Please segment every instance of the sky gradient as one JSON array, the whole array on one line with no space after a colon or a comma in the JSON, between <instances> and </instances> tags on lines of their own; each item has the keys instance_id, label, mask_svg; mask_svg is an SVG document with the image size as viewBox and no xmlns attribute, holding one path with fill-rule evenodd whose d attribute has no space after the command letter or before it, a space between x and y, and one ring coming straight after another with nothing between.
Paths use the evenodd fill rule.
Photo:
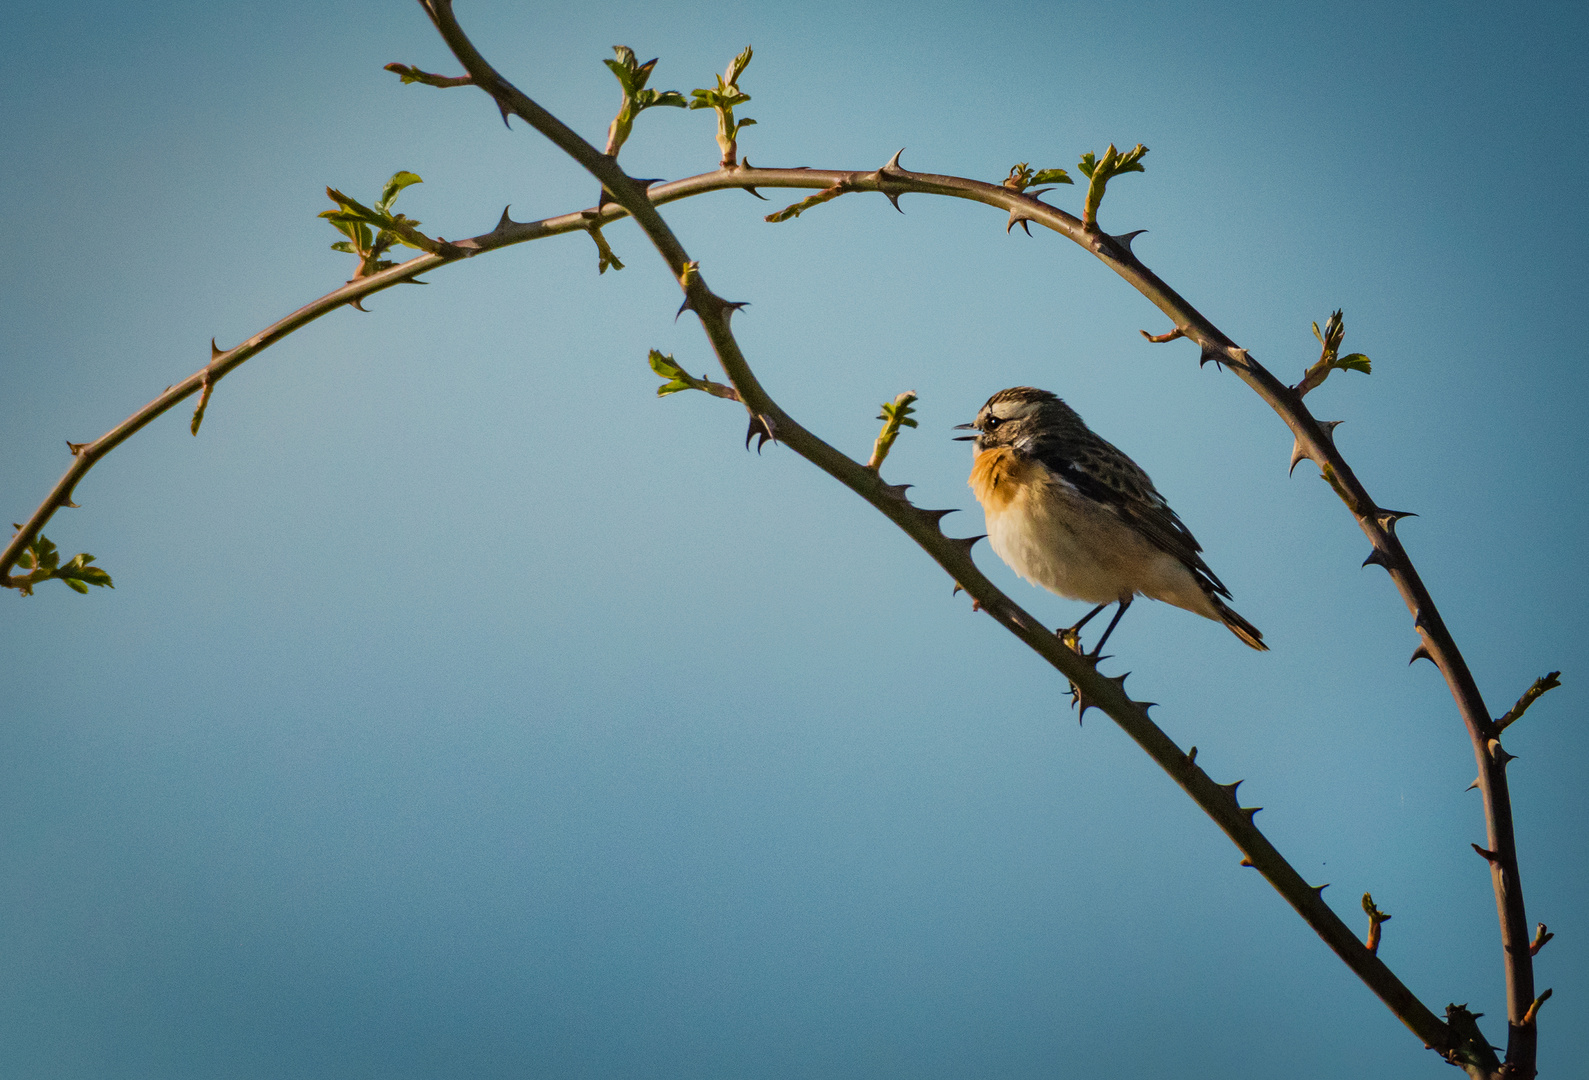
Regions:
<instances>
[{"instance_id":1,"label":"sky gradient","mask_svg":"<svg viewBox=\"0 0 1589 1080\"><path fill-rule=\"evenodd\" d=\"M221 382L196 440L178 408L105 459L45 531L65 552L92 551L117 588L0 596L0 1076L100 1078L891 1077L1443 1077L1451 1074L1326 949L1203 816L1105 716L1076 724L1063 680L969 604L911 542L851 494L781 447L745 454L740 409L695 393L656 399L648 348L711 371L708 345L643 236L628 222L606 230L626 269L601 275L587 237L557 237L456 265L317 322ZM1072 169L1081 152L1146 143L1146 172L1114 182L1100 216L1144 261L1280 377L1293 382L1318 354L1308 324L1344 307L1348 348L1373 357L1374 374L1338 373L1308 399L1379 504L1418 512L1399 530L1497 715L1546 670L1564 679L1507 737L1528 916L1559 932L1539 958L1542 1077L1567 1076L1589 1014L1586 734L1584 345L1589 17L1580 6L1266 4L509 4L459 4L463 25L503 74L594 142L619 99L603 60L616 43L661 58L652 85L689 92L753 43L741 153L756 164L875 169L903 146L906 168L999 180L1015 162ZM1074 244L961 201L850 195L776 226L768 204L726 191L664 211L719 293L752 304L734 323L750 363L786 410L853 457L869 452L878 403L913 388L920 411L883 470L962 535L983 532L952 427L1009 384L1051 388L1150 473L1274 651L1256 655L1219 626L1158 603L1133 606L1109 648L1168 733L1263 810L1257 823L1353 926L1366 890L1392 915L1380 954L1431 1008L1467 1001L1494 1043L1505 1036L1500 954L1469 740L1432 665L1411 666L1412 621L1351 518L1308 463L1286 477L1290 437L1266 405L1183 343L1148 345L1164 317ZM68 465L64 442L93 439L224 348L340 284L352 271L320 213L328 184L368 202L398 168L423 176L398 207L449 238L591 205L590 178L477 92L400 85L384 63L456 70L415 3L49 5L12 12L0 51L1 503L22 521ZM622 160L633 175L678 178L716 166L709 115L660 109L642 115ZM1019 582L983 544L978 563L1019 602L1055 627L1085 610ZM1080 186L1048 197L1077 212Z\"/></svg>"}]
</instances>

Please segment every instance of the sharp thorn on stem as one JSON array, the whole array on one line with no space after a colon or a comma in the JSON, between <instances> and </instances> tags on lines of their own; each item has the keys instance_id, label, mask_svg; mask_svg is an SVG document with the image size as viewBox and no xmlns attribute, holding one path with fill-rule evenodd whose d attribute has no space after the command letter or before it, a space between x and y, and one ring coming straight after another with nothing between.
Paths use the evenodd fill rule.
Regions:
<instances>
[{"instance_id":1,"label":"sharp thorn on stem","mask_svg":"<svg viewBox=\"0 0 1589 1080\"><path fill-rule=\"evenodd\" d=\"M1200 354L1199 365L1200 369L1210 361L1216 363L1216 367L1222 367L1227 358L1223 351L1214 347L1204 346Z\"/></svg>"},{"instance_id":2,"label":"sharp thorn on stem","mask_svg":"<svg viewBox=\"0 0 1589 1080\"><path fill-rule=\"evenodd\" d=\"M1288 476L1293 475L1295 469L1300 462L1309 456L1302 440L1300 436L1295 438L1288 470Z\"/></svg>"},{"instance_id":3,"label":"sharp thorn on stem","mask_svg":"<svg viewBox=\"0 0 1589 1080\"><path fill-rule=\"evenodd\" d=\"M1385 555L1378 548L1374 548L1367 557L1363 560L1362 567L1366 567L1370 565L1377 565L1388 568L1388 564Z\"/></svg>"},{"instance_id":4,"label":"sharp thorn on stem","mask_svg":"<svg viewBox=\"0 0 1589 1080\"><path fill-rule=\"evenodd\" d=\"M1396 525L1402 518L1418 516L1415 512L1404 512L1384 509L1380 508L1374 512L1375 519L1380 526L1393 534L1396 530Z\"/></svg>"},{"instance_id":5,"label":"sharp thorn on stem","mask_svg":"<svg viewBox=\"0 0 1589 1080\"><path fill-rule=\"evenodd\" d=\"M765 196L761 195L755 186L746 186L741 189L763 201L769 201Z\"/></svg>"},{"instance_id":6,"label":"sharp thorn on stem","mask_svg":"<svg viewBox=\"0 0 1589 1080\"><path fill-rule=\"evenodd\" d=\"M1497 862L1499 858L1497 852L1486 849L1473 842L1471 846L1475 852L1491 863Z\"/></svg>"},{"instance_id":7,"label":"sharp thorn on stem","mask_svg":"<svg viewBox=\"0 0 1589 1080\"><path fill-rule=\"evenodd\" d=\"M1008 235L1015 225L1019 224L1028 237L1032 235L1029 228L1028 219L1018 207L1011 209L1006 231Z\"/></svg>"},{"instance_id":8,"label":"sharp thorn on stem","mask_svg":"<svg viewBox=\"0 0 1589 1080\"><path fill-rule=\"evenodd\" d=\"M225 355L228 350L221 350L216 343L216 339L212 337L212 343L211 362Z\"/></svg>"},{"instance_id":9,"label":"sharp thorn on stem","mask_svg":"<svg viewBox=\"0 0 1589 1080\"><path fill-rule=\"evenodd\" d=\"M1436 663L1433 657L1429 651L1426 643L1421 642L1415 649L1408 663L1409 667L1419 659L1423 659L1428 660L1432 663Z\"/></svg>"},{"instance_id":10,"label":"sharp thorn on stem","mask_svg":"<svg viewBox=\"0 0 1589 1080\"><path fill-rule=\"evenodd\" d=\"M1135 238L1149 230L1144 229L1140 229L1125 233L1111 236L1111 239L1122 248L1129 255L1135 256L1132 250L1132 244Z\"/></svg>"},{"instance_id":11,"label":"sharp thorn on stem","mask_svg":"<svg viewBox=\"0 0 1589 1080\"><path fill-rule=\"evenodd\" d=\"M508 214L512 204L508 204L504 209L497 225L494 231L499 232L519 223L512 220Z\"/></svg>"},{"instance_id":12,"label":"sharp thorn on stem","mask_svg":"<svg viewBox=\"0 0 1589 1080\"><path fill-rule=\"evenodd\" d=\"M1318 425L1322 430L1326 438L1333 444L1333 440L1334 430L1345 421L1339 420L1335 421L1317 421Z\"/></svg>"}]
</instances>

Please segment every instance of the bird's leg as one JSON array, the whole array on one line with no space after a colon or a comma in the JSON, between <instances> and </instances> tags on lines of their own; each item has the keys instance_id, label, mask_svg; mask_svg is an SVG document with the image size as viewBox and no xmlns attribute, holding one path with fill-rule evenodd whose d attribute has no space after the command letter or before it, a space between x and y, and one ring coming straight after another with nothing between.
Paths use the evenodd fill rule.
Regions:
<instances>
[{"instance_id":1,"label":"bird's leg","mask_svg":"<svg viewBox=\"0 0 1589 1080\"><path fill-rule=\"evenodd\" d=\"M1097 606L1079 621L1070 628L1056 631L1062 643L1080 654L1080 631L1085 625L1108 605L1104 603Z\"/></svg>"},{"instance_id":2,"label":"bird's leg","mask_svg":"<svg viewBox=\"0 0 1589 1080\"><path fill-rule=\"evenodd\" d=\"M1096 661L1107 639L1120 621L1125 611L1132 603L1134 596L1126 596L1119 601L1119 606L1113 618L1092 652L1088 655Z\"/></svg>"}]
</instances>

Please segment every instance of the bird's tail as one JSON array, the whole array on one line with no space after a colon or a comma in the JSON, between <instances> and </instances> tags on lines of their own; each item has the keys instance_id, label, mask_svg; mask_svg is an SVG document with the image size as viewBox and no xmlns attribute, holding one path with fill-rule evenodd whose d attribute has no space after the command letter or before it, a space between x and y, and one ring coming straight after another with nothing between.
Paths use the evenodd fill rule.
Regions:
<instances>
[{"instance_id":1,"label":"bird's tail","mask_svg":"<svg viewBox=\"0 0 1589 1080\"><path fill-rule=\"evenodd\" d=\"M1220 619L1234 634L1250 647L1259 651L1268 651L1268 646L1264 644L1262 632L1226 604L1215 594L1208 597L1213 603Z\"/></svg>"}]
</instances>

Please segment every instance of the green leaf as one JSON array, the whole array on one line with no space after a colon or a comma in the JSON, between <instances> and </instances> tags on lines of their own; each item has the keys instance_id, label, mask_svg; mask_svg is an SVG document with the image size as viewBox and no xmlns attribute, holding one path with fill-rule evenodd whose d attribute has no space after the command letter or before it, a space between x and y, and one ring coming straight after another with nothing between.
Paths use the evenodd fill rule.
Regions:
<instances>
[{"instance_id":1,"label":"green leaf","mask_svg":"<svg viewBox=\"0 0 1589 1080\"><path fill-rule=\"evenodd\" d=\"M72 589L82 594L86 594L88 590L87 586L81 581L76 579L63 576L62 580Z\"/></svg>"},{"instance_id":2,"label":"green leaf","mask_svg":"<svg viewBox=\"0 0 1589 1080\"><path fill-rule=\"evenodd\" d=\"M1340 358L1336 361L1335 366L1348 370L1360 371L1366 374L1371 372L1371 359L1365 355L1360 353L1354 353Z\"/></svg>"},{"instance_id":3,"label":"green leaf","mask_svg":"<svg viewBox=\"0 0 1589 1080\"><path fill-rule=\"evenodd\" d=\"M376 206L383 211L389 211L398 194L406 188L423 182L419 176L409 171L399 171L390 178L383 189L381 197Z\"/></svg>"},{"instance_id":4,"label":"green leaf","mask_svg":"<svg viewBox=\"0 0 1589 1080\"><path fill-rule=\"evenodd\" d=\"M681 371L671 354L665 355L654 349L649 352L649 364L654 373L663 378L674 379L680 375Z\"/></svg>"},{"instance_id":5,"label":"green leaf","mask_svg":"<svg viewBox=\"0 0 1589 1080\"><path fill-rule=\"evenodd\" d=\"M358 254L358 251L348 241L343 241L331 244L331 249L341 252L353 254Z\"/></svg>"},{"instance_id":6,"label":"green leaf","mask_svg":"<svg viewBox=\"0 0 1589 1080\"><path fill-rule=\"evenodd\" d=\"M1074 184L1072 180L1065 169L1046 169L1038 171L1029 182L1036 185L1049 184Z\"/></svg>"}]
</instances>

